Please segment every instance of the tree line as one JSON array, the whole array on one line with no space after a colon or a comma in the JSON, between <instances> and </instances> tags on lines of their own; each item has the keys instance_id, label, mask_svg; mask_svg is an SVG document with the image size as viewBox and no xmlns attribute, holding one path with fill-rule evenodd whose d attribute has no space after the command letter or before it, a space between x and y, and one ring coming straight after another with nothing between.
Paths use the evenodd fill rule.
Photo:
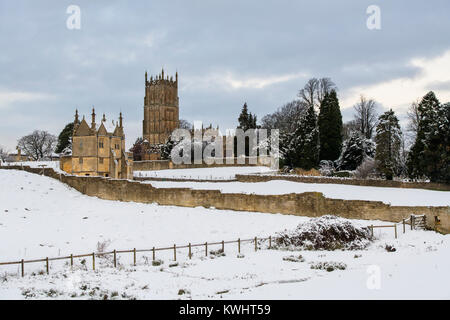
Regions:
<instances>
[{"instance_id":1,"label":"tree line","mask_svg":"<svg viewBox=\"0 0 450 320\"><path fill-rule=\"evenodd\" d=\"M280 136L279 142L280 164L287 168L301 168L305 170L318 169L324 174L346 176L350 170L359 178L380 177L390 180L397 178L407 178L450 183L450 103L440 103L432 90L421 99L412 103L407 113L408 123L405 133L403 133L396 113L390 109L378 115L379 105L374 99L368 99L362 95L353 107L353 119L343 124L336 84L329 78L312 78L299 91L296 99L283 105L274 112L263 117L257 126L256 116L249 112L246 102L238 118L239 128L247 129L251 128L278 129Z\"/></svg>"}]
</instances>

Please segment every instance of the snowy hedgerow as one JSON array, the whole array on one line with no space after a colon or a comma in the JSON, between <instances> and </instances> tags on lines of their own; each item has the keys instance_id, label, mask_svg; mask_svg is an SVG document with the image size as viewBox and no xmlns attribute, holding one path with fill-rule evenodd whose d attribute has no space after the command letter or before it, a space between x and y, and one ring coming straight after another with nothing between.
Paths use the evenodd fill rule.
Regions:
<instances>
[{"instance_id":1,"label":"snowy hedgerow","mask_svg":"<svg viewBox=\"0 0 450 320\"><path fill-rule=\"evenodd\" d=\"M325 215L321 217L314 218L307 222L298 225L296 229L290 231L286 230L277 234L274 241L274 248L292 250L335 250L339 249L346 250L359 250L367 247L372 239L369 228L365 227L360 227L350 220L330 215Z\"/></svg>"}]
</instances>

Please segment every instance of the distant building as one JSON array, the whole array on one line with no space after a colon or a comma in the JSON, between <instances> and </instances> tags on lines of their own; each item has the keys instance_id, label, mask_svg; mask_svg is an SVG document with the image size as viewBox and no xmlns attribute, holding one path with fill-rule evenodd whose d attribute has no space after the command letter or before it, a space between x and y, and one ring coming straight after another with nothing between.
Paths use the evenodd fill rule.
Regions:
<instances>
[{"instance_id":1,"label":"distant building","mask_svg":"<svg viewBox=\"0 0 450 320\"><path fill-rule=\"evenodd\" d=\"M75 114L74 129L72 139L72 153L61 154L60 163L61 169L69 173L82 176L101 176L122 179L132 179L133 175L132 168L132 156L125 151L125 136L123 128L123 118L120 112L119 122L107 121L104 114L98 127L95 121L95 111L93 108L91 126L87 123L84 117L80 123L77 110Z\"/></svg>"},{"instance_id":2,"label":"distant building","mask_svg":"<svg viewBox=\"0 0 450 320\"><path fill-rule=\"evenodd\" d=\"M32 158L26 154L22 153L20 148L18 146L17 148L17 152L8 154L5 160L5 162L15 162L28 161L32 161Z\"/></svg>"}]
</instances>

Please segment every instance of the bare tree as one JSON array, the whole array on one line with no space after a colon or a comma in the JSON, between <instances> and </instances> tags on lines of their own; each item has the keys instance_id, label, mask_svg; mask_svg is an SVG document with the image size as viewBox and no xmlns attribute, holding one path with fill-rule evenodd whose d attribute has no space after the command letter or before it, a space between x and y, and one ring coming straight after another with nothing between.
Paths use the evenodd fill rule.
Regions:
<instances>
[{"instance_id":1,"label":"bare tree","mask_svg":"<svg viewBox=\"0 0 450 320\"><path fill-rule=\"evenodd\" d=\"M418 109L419 105L419 100L415 100L410 106L407 112L408 123L407 126L408 137L410 141L414 142L417 135L418 126L419 120L419 113Z\"/></svg>"},{"instance_id":2,"label":"bare tree","mask_svg":"<svg viewBox=\"0 0 450 320\"><path fill-rule=\"evenodd\" d=\"M34 132L28 135L23 137L18 140L18 147L34 160L39 160L43 158L51 155L55 148L57 141L57 137L45 131L35 130Z\"/></svg>"},{"instance_id":3,"label":"bare tree","mask_svg":"<svg viewBox=\"0 0 450 320\"><path fill-rule=\"evenodd\" d=\"M377 107L376 102L372 99L367 100L362 94L360 100L354 107L355 112L354 116L358 129L362 134L365 138L370 139L372 138L373 132L377 124L377 120L378 116L376 111Z\"/></svg>"},{"instance_id":4,"label":"bare tree","mask_svg":"<svg viewBox=\"0 0 450 320\"><path fill-rule=\"evenodd\" d=\"M179 121L179 125L180 129L187 129L189 130L193 128L193 125L189 122L187 120L181 119Z\"/></svg>"},{"instance_id":5,"label":"bare tree","mask_svg":"<svg viewBox=\"0 0 450 320\"><path fill-rule=\"evenodd\" d=\"M343 124L342 131L342 136L344 141L350 138L352 132L355 131L359 131L359 128L357 123L356 120L351 120Z\"/></svg>"},{"instance_id":6,"label":"bare tree","mask_svg":"<svg viewBox=\"0 0 450 320\"><path fill-rule=\"evenodd\" d=\"M335 83L329 78L321 78L319 79L315 78L311 78L299 92L298 95L299 99L308 105L306 106L313 106L317 109L319 108L322 101L326 93L330 92L332 89L337 90Z\"/></svg>"},{"instance_id":7,"label":"bare tree","mask_svg":"<svg viewBox=\"0 0 450 320\"><path fill-rule=\"evenodd\" d=\"M2 162L6 161L6 159L8 155L9 151L4 147L0 145L0 161Z\"/></svg>"},{"instance_id":8,"label":"bare tree","mask_svg":"<svg viewBox=\"0 0 450 320\"><path fill-rule=\"evenodd\" d=\"M279 108L272 114L268 114L262 118L261 123L261 127L265 129L278 129L282 132L292 132L296 128L297 122L301 116L307 108L305 102L299 100L295 100L285 104Z\"/></svg>"}]
</instances>

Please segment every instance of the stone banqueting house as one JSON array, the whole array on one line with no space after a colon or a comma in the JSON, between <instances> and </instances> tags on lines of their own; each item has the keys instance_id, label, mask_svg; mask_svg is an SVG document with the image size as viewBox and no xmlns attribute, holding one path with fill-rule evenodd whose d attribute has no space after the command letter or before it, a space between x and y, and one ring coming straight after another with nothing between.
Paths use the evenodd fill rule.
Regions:
<instances>
[{"instance_id":1,"label":"stone banqueting house","mask_svg":"<svg viewBox=\"0 0 450 320\"><path fill-rule=\"evenodd\" d=\"M107 121L104 114L98 127L95 120L95 110L93 107L91 124L89 126L84 116L80 123L77 110L75 114L74 127L72 138L72 153L63 155L60 160L60 168L68 173L81 176L100 176L121 179L132 179L133 175L132 166L132 158L125 150L125 137L123 123L122 113L120 113L119 122Z\"/></svg>"}]
</instances>

